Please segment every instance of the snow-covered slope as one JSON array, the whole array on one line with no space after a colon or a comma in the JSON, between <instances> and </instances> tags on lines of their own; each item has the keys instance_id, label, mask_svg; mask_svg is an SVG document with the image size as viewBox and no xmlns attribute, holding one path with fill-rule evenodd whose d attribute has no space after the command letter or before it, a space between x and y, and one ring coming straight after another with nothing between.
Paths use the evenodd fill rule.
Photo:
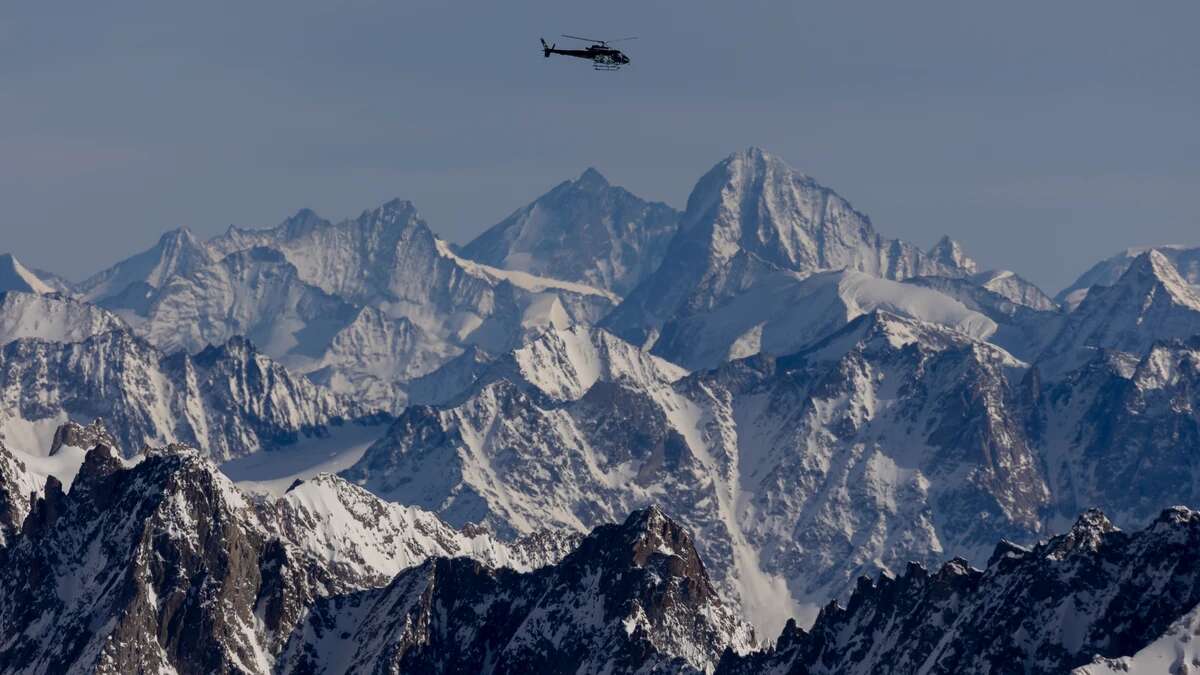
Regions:
<instances>
[{"instance_id":1,"label":"snow-covered slope","mask_svg":"<svg viewBox=\"0 0 1200 675\"><path fill-rule=\"evenodd\" d=\"M928 277L916 277L908 279L904 283L933 289L956 300L971 310L986 316L996 324L996 330L986 339L1025 361L1034 361L1060 331L1065 321L1065 313L1052 304L1046 309L1037 309L1046 303L1030 301L1028 296L1014 300L1010 294L991 290L986 284L980 284L978 275L972 278Z\"/></svg>"},{"instance_id":2,"label":"snow-covered slope","mask_svg":"<svg viewBox=\"0 0 1200 675\"><path fill-rule=\"evenodd\" d=\"M475 528L457 531L428 512L386 503L328 474L299 484L276 501L254 500L239 492L200 452L180 446L147 451L136 463L123 463L102 445L87 451L68 491L53 477L39 486L18 527L3 519L13 491L12 456L0 446L0 629L9 638L0 654L0 670L41 674L65 672L327 672L660 673L739 675L752 673L999 672L1047 673L1154 672L1189 661L1194 609L1200 602L1200 573L1192 560L1200 539L1200 514L1180 507L1162 512L1148 528L1126 535L1095 511L1085 513L1067 533L1028 549L1002 540L980 571L957 557L934 572L912 562L900 573L860 579L846 606L828 603L808 631L790 621L772 646L756 651L754 634L721 599L691 532L654 506L636 511L620 524L604 524L584 536L563 537L543 532L506 544ZM82 443L83 429L64 434Z\"/></svg>"},{"instance_id":3,"label":"snow-covered slope","mask_svg":"<svg viewBox=\"0 0 1200 675\"><path fill-rule=\"evenodd\" d=\"M77 291L85 300L100 301L122 295L132 286L139 288L159 288L173 276L190 274L211 263L213 259L207 247L186 228L180 228L164 233L153 247L120 262L78 284Z\"/></svg>"},{"instance_id":4,"label":"snow-covered slope","mask_svg":"<svg viewBox=\"0 0 1200 675\"><path fill-rule=\"evenodd\" d=\"M1072 675L1158 675L1164 673L1187 673L1200 663L1200 641L1195 639L1200 633L1200 604L1185 615L1169 626L1164 634L1132 655L1113 658L1097 656L1093 662L1072 671Z\"/></svg>"},{"instance_id":5,"label":"snow-covered slope","mask_svg":"<svg viewBox=\"0 0 1200 675\"><path fill-rule=\"evenodd\" d=\"M645 352L603 330L582 325L550 330L490 365L480 379L490 382L503 378L527 384L551 398L566 401L580 399L598 382L622 383L645 388L673 382L688 374L683 368Z\"/></svg>"},{"instance_id":6,"label":"snow-covered slope","mask_svg":"<svg viewBox=\"0 0 1200 675\"><path fill-rule=\"evenodd\" d=\"M0 346L20 338L33 338L61 342L75 342L110 331L127 329L126 324L115 314L94 305L78 301L59 294L39 294L10 291L0 293Z\"/></svg>"},{"instance_id":7,"label":"snow-covered slope","mask_svg":"<svg viewBox=\"0 0 1200 675\"><path fill-rule=\"evenodd\" d=\"M7 253L0 256L0 292L13 291L38 294L51 293L56 291L51 285L42 280L34 273L24 266L12 255Z\"/></svg>"},{"instance_id":8,"label":"snow-covered slope","mask_svg":"<svg viewBox=\"0 0 1200 675\"><path fill-rule=\"evenodd\" d=\"M145 445L182 442L203 446L216 458L229 458L263 450L282 448L303 436L322 434L328 425L368 418L371 413L362 406L293 375L258 352L243 339L234 339L219 347L211 347L194 356L183 354L167 355L126 332L113 331L75 343L59 343L27 338L13 341L0 350L0 439L11 446L47 451L56 427L70 418L86 422L101 416L127 454L136 452Z\"/></svg>"},{"instance_id":9,"label":"snow-covered slope","mask_svg":"<svg viewBox=\"0 0 1200 675\"><path fill-rule=\"evenodd\" d=\"M461 249L463 256L496 267L527 272L540 276L579 282L624 295L658 267L677 226L679 213L664 204L644 201L620 187L612 186L596 169L588 169L576 180L564 182L480 235Z\"/></svg>"},{"instance_id":10,"label":"snow-covered slope","mask_svg":"<svg viewBox=\"0 0 1200 675\"><path fill-rule=\"evenodd\" d=\"M1069 309L1074 309L1086 296L1092 286L1111 286L1120 278L1135 260L1153 249L1170 261L1180 275L1190 284L1200 284L1200 247L1168 246L1131 248L1094 265L1069 286L1058 293L1055 299Z\"/></svg>"},{"instance_id":11,"label":"snow-covered slope","mask_svg":"<svg viewBox=\"0 0 1200 675\"><path fill-rule=\"evenodd\" d=\"M1057 303L1034 284L1013 272L1005 270L993 270L972 275L969 279L983 288L999 295L1014 303L1039 311L1055 311L1058 307Z\"/></svg>"},{"instance_id":12,"label":"snow-covered slope","mask_svg":"<svg viewBox=\"0 0 1200 675\"><path fill-rule=\"evenodd\" d=\"M495 567L505 567L521 571L530 571L560 558L578 543L582 536L574 533L552 534L538 531L511 543L504 543L481 531L470 533L454 529L433 514L417 508L382 501L370 493L331 474L320 474L290 488L274 505L280 533L314 558L326 558L334 571L340 576L357 579L363 586L383 586L402 570L418 565L431 557L469 557Z\"/></svg>"},{"instance_id":13,"label":"snow-covered slope","mask_svg":"<svg viewBox=\"0 0 1200 675\"><path fill-rule=\"evenodd\" d=\"M652 352L692 369L715 367L727 361L760 353L786 354L839 330L852 319L878 309L915 319L937 323L982 340L990 338L997 331L997 324L987 316L936 290L920 288L852 271L822 272L805 277L793 272L781 271L761 276L751 288L714 308L665 323Z\"/></svg>"}]
</instances>

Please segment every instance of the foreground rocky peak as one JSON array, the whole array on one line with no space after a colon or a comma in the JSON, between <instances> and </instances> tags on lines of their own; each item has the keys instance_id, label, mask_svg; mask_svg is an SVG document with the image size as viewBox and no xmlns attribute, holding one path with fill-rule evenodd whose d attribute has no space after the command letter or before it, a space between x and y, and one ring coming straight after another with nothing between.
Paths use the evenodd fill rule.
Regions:
<instances>
[{"instance_id":1,"label":"foreground rocky peak","mask_svg":"<svg viewBox=\"0 0 1200 675\"><path fill-rule=\"evenodd\" d=\"M677 226L679 213L664 204L644 201L620 187L612 186L597 170L589 168L577 179L564 182L480 235L461 249L464 256L493 266L583 283L624 295L658 267Z\"/></svg>"},{"instance_id":2,"label":"foreground rocky peak","mask_svg":"<svg viewBox=\"0 0 1200 675\"><path fill-rule=\"evenodd\" d=\"M933 573L913 564L901 575L861 580L845 608L832 604L824 609L809 631L788 625L771 651L745 657L729 654L722 660L718 673L824 673L847 672L936 673L989 672L1062 673L1096 660L1115 665L1110 658L1133 655L1160 637L1200 601L1200 569L1190 562L1191 550L1200 543L1200 513L1178 508L1165 511L1147 528L1131 534L1120 532L1097 511L1084 514L1069 532L1029 549L1001 543L985 570L974 569L955 559ZM1101 672L1089 666L1080 672Z\"/></svg>"},{"instance_id":3,"label":"foreground rocky peak","mask_svg":"<svg viewBox=\"0 0 1200 675\"><path fill-rule=\"evenodd\" d=\"M713 646L745 652L752 635L716 598L687 535L659 512L635 512L624 524L599 527L558 563L524 575L460 560L438 560L399 574L389 587L358 596L332 598L318 604L282 657L287 668L347 671L388 668L400 672L590 673L701 672L711 669L719 655ZM349 625L342 617L355 617Z\"/></svg>"},{"instance_id":4,"label":"foreground rocky peak","mask_svg":"<svg viewBox=\"0 0 1200 675\"><path fill-rule=\"evenodd\" d=\"M601 528L587 538L561 538L545 533L506 545L479 531L455 531L429 513L384 502L327 474L299 484L274 503L245 497L202 454L179 445L146 452L137 464L126 465L105 445L88 451L69 492L51 480L0 552L0 628L13 637L0 655L0 668L34 672L279 672L401 668L402 672L475 672L490 666L497 672L644 672L654 668L693 672L711 668L726 646L745 652L752 636L716 596L686 532L657 511L634 514L625 524Z\"/></svg>"}]
</instances>

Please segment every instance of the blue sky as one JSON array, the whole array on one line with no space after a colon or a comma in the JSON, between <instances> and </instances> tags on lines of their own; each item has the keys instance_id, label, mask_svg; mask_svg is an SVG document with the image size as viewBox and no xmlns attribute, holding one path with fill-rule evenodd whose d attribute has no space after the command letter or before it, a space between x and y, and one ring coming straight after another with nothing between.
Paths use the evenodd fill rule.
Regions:
<instances>
[{"instance_id":1,"label":"blue sky","mask_svg":"<svg viewBox=\"0 0 1200 675\"><path fill-rule=\"evenodd\" d=\"M550 187L592 165L640 195L682 207L695 180L721 157L750 144L764 147L833 188L869 214L882 232L926 245L948 232L986 265L1015 269L1054 292L1097 259L1127 246L1158 243L1200 244L1196 199L1200 191L1200 47L1195 46L1200 4L1190 0L1134 3L1111 0L989 3L939 2L442 2L294 2L281 3L13 2L0 9L0 245L30 263L77 279L153 242L161 231L182 224L208 236L232 224L267 227L304 206L337 219L398 196L413 200L438 233L460 243ZM620 74L594 73L584 63L540 57L536 38L564 33L641 37L625 46L634 63Z\"/></svg>"}]
</instances>

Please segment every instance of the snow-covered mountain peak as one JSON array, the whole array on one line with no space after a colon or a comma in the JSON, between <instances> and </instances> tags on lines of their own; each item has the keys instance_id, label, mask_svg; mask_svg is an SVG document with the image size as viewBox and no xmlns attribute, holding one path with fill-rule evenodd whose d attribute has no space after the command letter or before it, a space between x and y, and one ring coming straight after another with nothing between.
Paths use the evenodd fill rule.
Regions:
<instances>
[{"instance_id":1,"label":"snow-covered mountain peak","mask_svg":"<svg viewBox=\"0 0 1200 675\"><path fill-rule=\"evenodd\" d=\"M189 229L182 227L163 233L154 246L140 253L128 258L80 283L78 287L81 296L88 301L100 301L120 294L133 284L140 284L154 288L160 288L174 276L191 274L214 262L214 258L207 245L195 237Z\"/></svg>"},{"instance_id":2,"label":"snow-covered mountain peak","mask_svg":"<svg viewBox=\"0 0 1200 675\"><path fill-rule=\"evenodd\" d=\"M1137 247L1128 249L1096 264L1090 268L1068 287L1059 292L1055 299L1065 307L1072 310L1080 304L1092 288L1098 286L1110 286L1116 283L1134 261L1152 251L1159 253L1173 265L1180 276L1188 283L1194 285L1200 284L1200 247L1193 247L1174 245L1164 245L1149 247Z\"/></svg>"},{"instance_id":3,"label":"snow-covered mountain peak","mask_svg":"<svg viewBox=\"0 0 1200 675\"><path fill-rule=\"evenodd\" d=\"M462 248L463 256L495 267L588 284L623 295L656 269L677 226L678 213L667 205L643 200L622 188L610 184L596 169L587 169L577 179L561 183L491 228Z\"/></svg>"},{"instance_id":4,"label":"snow-covered mountain peak","mask_svg":"<svg viewBox=\"0 0 1200 675\"><path fill-rule=\"evenodd\" d=\"M593 190L610 187L609 181L595 167L589 167L572 183L579 188Z\"/></svg>"},{"instance_id":5,"label":"snow-covered mountain peak","mask_svg":"<svg viewBox=\"0 0 1200 675\"><path fill-rule=\"evenodd\" d=\"M1155 248L1136 256L1126 271L1118 281L1118 285L1125 285L1150 293L1160 289L1168 294L1172 301L1196 310L1200 311L1200 296L1192 286L1187 283L1167 257Z\"/></svg>"},{"instance_id":6,"label":"snow-covered mountain peak","mask_svg":"<svg viewBox=\"0 0 1200 675\"><path fill-rule=\"evenodd\" d=\"M968 274L973 274L977 272L978 266L976 262L966 254L960 243L955 240L951 239L949 235L944 235L928 252L932 259L952 269L959 269Z\"/></svg>"},{"instance_id":7,"label":"snow-covered mountain peak","mask_svg":"<svg viewBox=\"0 0 1200 675\"><path fill-rule=\"evenodd\" d=\"M368 209L361 214L357 220L361 223L368 223L374 226L385 228L398 227L402 228L417 227L427 227L412 201L399 198L394 198L374 209Z\"/></svg>"},{"instance_id":8,"label":"snow-covered mountain peak","mask_svg":"<svg viewBox=\"0 0 1200 675\"><path fill-rule=\"evenodd\" d=\"M548 330L538 338L512 352L511 357L521 378L551 397L563 400L574 400L580 397L598 381L634 383L642 387L652 387L675 381L686 375L686 370L667 361L643 351L606 331L582 325L575 325L568 328Z\"/></svg>"},{"instance_id":9,"label":"snow-covered mountain peak","mask_svg":"<svg viewBox=\"0 0 1200 675\"><path fill-rule=\"evenodd\" d=\"M42 280L35 274L19 262L12 254L7 253L0 256L0 292L9 291L15 291L27 293L45 294L54 292L53 287Z\"/></svg>"},{"instance_id":10,"label":"snow-covered mountain peak","mask_svg":"<svg viewBox=\"0 0 1200 675\"><path fill-rule=\"evenodd\" d=\"M323 218L312 209L307 207L300 209L290 217L285 220L282 224L283 229L291 233L300 234L310 230L314 227L324 224L330 224L327 220Z\"/></svg>"}]
</instances>

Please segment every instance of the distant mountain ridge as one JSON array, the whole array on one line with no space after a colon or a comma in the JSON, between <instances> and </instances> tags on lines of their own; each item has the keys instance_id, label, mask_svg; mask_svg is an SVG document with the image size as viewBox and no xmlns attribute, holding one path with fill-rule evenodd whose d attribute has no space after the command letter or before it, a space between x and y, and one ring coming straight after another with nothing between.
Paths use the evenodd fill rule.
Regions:
<instances>
[{"instance_id":1,"label":"distant mountain ridge","mask_svg":"<svg viewBox=\"0 0 1200 675\"><path fill-rule=\"evenodd\" d=\"M206 242L184 228L164 234L155 245L76 285L0 256L0 596L0 628L14 637L0 655L0 669L286 672L398 671L525 672L1105 672L1195 659L1194 528L1200 498L1200 255L1182 246L1130 251L1100 263L1055 299L1010 270L985 270L948 235L926 250L883 234L841 195L753 147L724 158L696 184L684 213L637 197L592 170L555 187L460 248L439 238L410 202L396 199L336 222L304 209L270 229L233 228Z\"/></svg>"}]
</instances>

